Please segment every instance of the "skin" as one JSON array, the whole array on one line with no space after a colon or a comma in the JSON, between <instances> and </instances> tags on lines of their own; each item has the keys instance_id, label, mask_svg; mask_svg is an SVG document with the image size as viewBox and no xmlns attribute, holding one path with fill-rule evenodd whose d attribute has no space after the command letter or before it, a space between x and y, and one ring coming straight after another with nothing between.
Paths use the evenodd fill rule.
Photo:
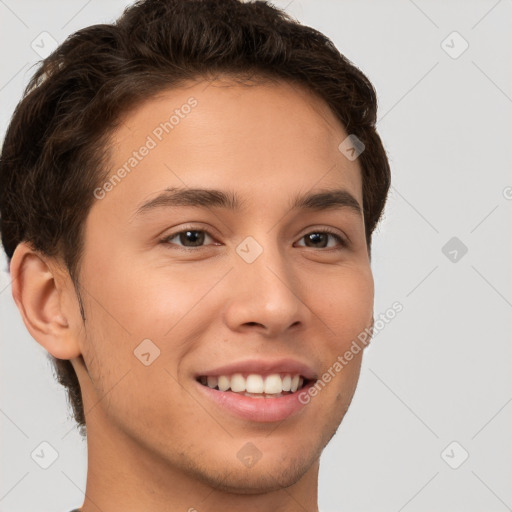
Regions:
<instances>
[{"instance_id":1,"label":"skin","mask_svg":"<svg viewBox=\"0 0 512 512\"><path fill-rule=\"evenodd\" d=\"M217 78L213 83L199 82L161 93L126 114L111 141L111 175L142 145L155 127L193 96L199 103L125 178L91 208L85 227L85 247L80 274L86 321L83 325L74 288L66 270L59 261L34 252L25 242L18 246L11 263L14 299L32 336L53 356L72 361L82 388L88 435L88 474L83 512L124 512L146 510L203 512L225 510L317 511L317 487L320 454L339 426L351 402L359 375L363 350L298 413L281 422L257 423L227 413L199 393L193 375L199 369L216 367L242 359L291 357L310 364L320 377L346 350L357 335L372 324L374 289L362 215L346 207L322 211L291 211L288 202L299 193L344 188L363 206L361 172L359 160L349 161L337 148L348 134L325 103L305 90L281 82L241 85ZM218 208L179 207L155 209L140 217L134 214L141 203L156 196L167 187L212 188L236 192L245 206L240 213ZM208 231L202 246L182 251L187 238L161 242L164 237L191 228ZM234 249L249 235L264 249L261 255L249 265ZM161 354L147 367L132 353L143 339L151 339ZM305 235L320 232L327 227L350 239L347 248L331 237L308 247ZM250 469L241 463L236 453L249 441L263 454Z\"/></svg>"}]
</instances>

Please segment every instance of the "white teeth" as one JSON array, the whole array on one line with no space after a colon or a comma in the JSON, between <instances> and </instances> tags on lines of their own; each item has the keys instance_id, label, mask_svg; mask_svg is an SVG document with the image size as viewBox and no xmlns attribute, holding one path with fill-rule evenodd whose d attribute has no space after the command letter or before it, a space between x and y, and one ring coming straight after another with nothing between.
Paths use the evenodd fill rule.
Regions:
<instances>
[{"instance_id":1,"label":"white teeth","mask_svg":"<svg viewBox=\"0 0 512 512\"><path fill-rule=\"evenodd\" d=\"M246 387L245 391L252 393L263 393L264 389L264 384L263 379L261 375L252 374L247 377L245 387Z\"/></svg>"},{"instance_id":2,"label":"white teeth","mask_svg":"<svg viewBox=\"0 0 512 512\"><path fill-rule=\"evenodd\" d=\"M291 382L291 386L290 391L292 392L296 392L298 388L300 375L294 375Z\"/></svg>"},{"instance_id":3,"label":"white teeth","mask_svg":"<svg viewBox=\"0 0 512 512\"><path fill-rule=\"evenodd\" d=\"M230 390L230 379L226 376L219 376L218 379L218 386L220 391L227 391L229 388Z\"/></svg>"},{"instance_id":4,"label":"white teeth","mask_svg":"<svg viewBox=\"0 0 512 512\"><path fill-rule=\"evenodd\" d=\"M230 387L233 392L242 392L246 390L246 385L244 377L240 374L234 374L231 378L231 382Z\"/></svg>"},{"instance_id":5,"label":"white teeth","mask_svg":"<svg viewBox=\"0 0 512 512\"><path fill-rule=\"evenodd\" d=\"M217 388L221 391L231 391L244 394L247 396L260 397L263 393L269 397L281 397L283 392L295 392L303 386L304 382L304 378L299 375L283 374L276 373L265 376L257 374L250 374L245 377L240 373L236 373L230 376L225 375L215 376L201 377L200 382L211 388Z\"/></svg>"},{"instance_id":6,"label":"white teeth","mask_svg":"<svg viewBox=\"0 0 512 512\"><path fill-rule=\"evenodd\" d=\"M290 375L285 375L283 379L282 380L282 390L285 391L290 391L291 385L291 380L292 380Z\"/></svg>"},{"instance_id":7,"label":"white teeth","mask_svg":"<svg viewBox=\"0 0 512 512\"><path fill-rule=\"evenodd\" d=\"M282 389L282 380L279 374L273 374L266 377L264 385L264 392L267 394L276 394L281 393Z\"/></svg>"}]
</instances>

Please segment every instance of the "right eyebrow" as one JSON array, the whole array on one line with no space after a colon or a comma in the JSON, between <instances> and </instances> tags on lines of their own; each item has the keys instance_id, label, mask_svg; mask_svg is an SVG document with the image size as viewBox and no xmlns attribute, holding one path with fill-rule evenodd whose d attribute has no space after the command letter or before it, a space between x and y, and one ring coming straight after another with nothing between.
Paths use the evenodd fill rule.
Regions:
<instances>
[{"instance_id":1,"label":"right eyebrow","mask_svg":"<svg viewBox=\"0 0 512 512\"><path fill-rule=\"evenodd\" d=\"M139 206L135 213L136 216L142 215L157 208L181 206L202 207L214 207L232 210L240 210L242 205L235 194L232 192L226 192L219 190L211 189L185 188L167 188L161 194Z\"/></svg>"}]
</instances>

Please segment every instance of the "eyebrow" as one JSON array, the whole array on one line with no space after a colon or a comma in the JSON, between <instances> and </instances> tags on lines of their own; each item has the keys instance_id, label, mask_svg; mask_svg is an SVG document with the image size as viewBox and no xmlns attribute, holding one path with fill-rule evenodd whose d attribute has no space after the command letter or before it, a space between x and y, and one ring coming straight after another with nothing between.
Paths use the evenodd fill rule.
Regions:
<instances>
[{"instance_id":1,"label":"eyebrow","mask_svg":"<svg viewBox=\"0 0 512 512\"><path fill-rule=\"evenodd\" d=\"M181 207L198 207L207 208L212 207L225 209L238 212L242 209L244 204L234 192L213 189L191 188L167 188L164 192L140 205L133 215L139 216L160 208ZM296 209L317 211L337 209L348 209L359 215L363 213L360 205L356 198L349 192L343 189L327 189L302 195L297 194L291 201L289 206L291 210Z\"/></svg>"}]
</instances>

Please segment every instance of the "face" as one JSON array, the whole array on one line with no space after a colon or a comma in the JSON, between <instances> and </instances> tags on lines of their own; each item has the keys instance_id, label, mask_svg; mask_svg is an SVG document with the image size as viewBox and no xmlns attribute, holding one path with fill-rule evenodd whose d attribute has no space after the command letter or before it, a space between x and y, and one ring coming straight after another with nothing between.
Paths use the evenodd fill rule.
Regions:
<instances>
[{"instance_id":1,"label":"face","mask_svg":"<svg viewBox=\"0 0 512 512\"><path fill-rule=\"evenodd\" d=\"M289 391L289 377L308 389L327 371L373 320L373 285L362 214L357 208L363 205L360 163L346 158L337 147L348 135L326 105L310 93L280 82L245 86L218 80L209 84L201 82L160 94L126 115L112 139L111 172L87 218L80 280L86 320L79 342L86 369L73 359L82 386L90 441L101 430L118 449L138 450L141 459L154 461L208 484L237 493L255 493L291 485L309 472L339 425L351 401L359 374L362 350L304 405L298 398L300 391ZM243 389L282 397L245 396ZM222 391L207 384L235 388Z\"/></svg>"}]
</instances>

